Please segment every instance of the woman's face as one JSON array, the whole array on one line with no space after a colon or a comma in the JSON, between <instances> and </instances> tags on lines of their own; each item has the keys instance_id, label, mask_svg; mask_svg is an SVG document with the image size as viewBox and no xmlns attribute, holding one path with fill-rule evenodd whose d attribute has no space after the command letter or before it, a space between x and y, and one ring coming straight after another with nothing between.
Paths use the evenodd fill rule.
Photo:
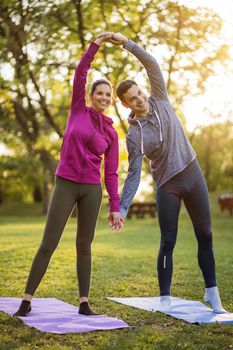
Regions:
<instances>
[{"instance_id":1,"label":"woman's face","mask_svg":"<svg viewBox=\"0 0 233 350\"><path fill-rule=\"evenodd\" d=\"M92 107L99 112L103 113L107 107L108 107L111 102L111 89L109 85L105 84L99 84L95 89L92 95L91 94Z\"/></svg>"}]
</instances>

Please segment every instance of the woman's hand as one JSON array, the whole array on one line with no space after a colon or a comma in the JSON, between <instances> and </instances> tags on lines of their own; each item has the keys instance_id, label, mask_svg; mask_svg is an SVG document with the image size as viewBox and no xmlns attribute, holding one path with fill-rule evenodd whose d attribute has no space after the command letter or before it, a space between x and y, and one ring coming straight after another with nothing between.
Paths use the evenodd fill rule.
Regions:
<instances>
[{"instance_id":1,"label":"woman's hand","mask_svg":"<svg viewBox=\"0 0 233 350\"><path fill-rule=\"evenodd\" d=\"M102 42L109 42L116 45L124 45L127 43L128 39L123 35L119 33L107 32L103 32L93 41L99 45L101 45Z\"/></svg>"},{"instance_id":2,"label":"woman's hand","mask_svg":"<svg viewBox=\"0 0 233 350\"><path fill-rule=\"evenodd\" d=\"M108 220L109 218L109 226L112 227L113 230L117 230L121 229L124 225L123 220L122 222L121 216L119 212L110 212L109 215Z\"/></svg>"},{"instance_id":3,"label":"woman's hand","mask_svg":"<svg viewBox=\"0 0 233 350\"><path fill-rule=\"evenodd\" d=\"M125 45L127 43L128 39L123 35L119 33L112 33L111 37L109 38L111 39L107 39L107 41L113 43L111 44L120 45Z\"/></svg>"},{"instance_id":4,"label":"woman's hand","mask_svg":"<svg viewBox=\"0 0 233 350\"><path fill-rule=\"evenodd\" d=\"M104 32L100 33L94 41L96 44L101 45L103 42L110 41L111 38L113 33L111 32Z\"/></svg>"}]
</instances>

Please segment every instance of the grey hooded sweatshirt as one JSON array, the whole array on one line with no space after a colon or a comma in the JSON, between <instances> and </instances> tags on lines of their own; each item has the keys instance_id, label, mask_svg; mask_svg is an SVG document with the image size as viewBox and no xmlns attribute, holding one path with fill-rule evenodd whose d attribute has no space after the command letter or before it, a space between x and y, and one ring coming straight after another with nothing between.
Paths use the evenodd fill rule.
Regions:
<instances>
[{"instance_id":1,"label":"grey hooded sweatshirt","mask_svg":"<svg viewBox=\"0 0 233 350\"><path fill-rule=\"evenodd\" d=\"M128 159L129 163L128 174L124 184L120 202L120 211L122 216L125 217L136 193L140 182L142 162L144 154L151 162L151 169L152 175L157 187L160 187L177 174L185 169L189 163L193 161L196 155L184 132L183 128L170 103L168 97L165 82L159 66L155 58L130 39L123 48L135 55L145 68L149 79L151 90L148 100L150 109L149 115L144 118L136 118L133 112L130 113L128 120L130 124L126 138L126 142L128 153Z\"/></svg>"}]
</instances>

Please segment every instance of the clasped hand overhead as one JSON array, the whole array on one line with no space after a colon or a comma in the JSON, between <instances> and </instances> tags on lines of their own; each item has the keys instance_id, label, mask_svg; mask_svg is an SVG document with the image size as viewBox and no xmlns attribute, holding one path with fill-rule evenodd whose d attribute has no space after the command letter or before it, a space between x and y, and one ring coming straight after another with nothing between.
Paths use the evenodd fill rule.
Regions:
<instances>
[{"instance_id":1,"label":"clasped hand overhead","mask_svg":"<svg viewBox=\"0 0 233 350\"><path fill-rule=\"evenodd\" d=\"M109 42L116 45L123 45L127 43L128 39L123 35L119 33L109 32L103 32L98 35L95 41L96 43L100 45L103 42Z\"/></svg>"}]
</instances>

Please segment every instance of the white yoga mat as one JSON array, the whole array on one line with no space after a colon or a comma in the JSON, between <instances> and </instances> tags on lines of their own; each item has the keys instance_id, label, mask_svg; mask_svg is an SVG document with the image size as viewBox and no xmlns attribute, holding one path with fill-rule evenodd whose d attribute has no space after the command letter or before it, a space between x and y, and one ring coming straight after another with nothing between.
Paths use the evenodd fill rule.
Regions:
<instances>
[{"instance_id":1,"label":"white yoga mat","mask_svg":"<svg viewBox=\"0 0 233 350\"><path fill-rule=\"evenodd\" d=\"M145 310L154 312L159 311L176 318L184 320L190 323L207 324L219 323L224 324L233 324L233 313L217 314L213 312L211 308L198 301L192 301L179 298L175 297L171 297L171 308L168 310L161 309L160 301L160 297L137 297L121 298L117 298L109 297L108 299L112 300L118 303L134 307Z\"/></svg>"}]
</instances>

